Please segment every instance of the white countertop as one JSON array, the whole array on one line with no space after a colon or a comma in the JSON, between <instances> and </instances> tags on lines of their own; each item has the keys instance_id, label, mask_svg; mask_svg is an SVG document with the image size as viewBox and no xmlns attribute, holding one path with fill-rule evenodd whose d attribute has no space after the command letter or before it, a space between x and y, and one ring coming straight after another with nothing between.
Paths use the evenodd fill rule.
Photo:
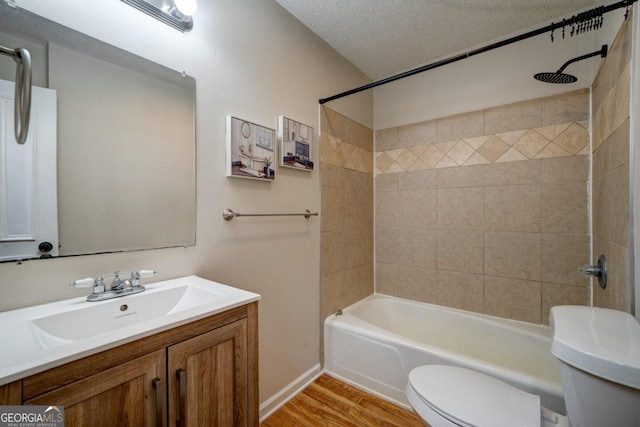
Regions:
<instances>
[{"instance_id":1,"label":"white countertop","mask_svg":"<svg viewBox=\"0 0 640 427\"><path fill-rule=\"evenodd\" d=\"M99 302L86 302L87 296L0 313L0 386L69 362L191 322L243 305L259 300L260 295L194 276L142 285L147 289L141 293Z\"/></svg>"}]
</instances>

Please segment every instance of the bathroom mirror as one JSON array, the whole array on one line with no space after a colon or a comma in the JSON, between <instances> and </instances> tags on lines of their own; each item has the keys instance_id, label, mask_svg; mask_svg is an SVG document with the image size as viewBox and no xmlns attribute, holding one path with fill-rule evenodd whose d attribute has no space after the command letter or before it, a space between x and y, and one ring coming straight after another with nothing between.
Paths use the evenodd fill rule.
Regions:
<instances>
[{"instance_id":1,"label":"bathroom mirror","mask_svg":"<svg viewBox=\"0 0 640 427\"><path fill-rule=\"evenodd\" d=\"M0 1L0 44L26 46L31 52L33 64L33 85L56 90L57 112L57 200L59 255L64 256L195 245L195 79L159 65L20 9L10 7ZM0 65L0 80L14 80L15 65L4 60ZM49 252L42 251L29 256L16 252L14 259L47 257Z\"/></svg>"}]
</instances>

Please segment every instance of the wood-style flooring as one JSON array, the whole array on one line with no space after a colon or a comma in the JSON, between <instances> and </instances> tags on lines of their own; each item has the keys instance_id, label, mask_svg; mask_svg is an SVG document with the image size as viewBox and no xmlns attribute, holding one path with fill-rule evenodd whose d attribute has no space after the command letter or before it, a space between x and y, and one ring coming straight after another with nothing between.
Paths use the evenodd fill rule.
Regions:
<instances>
[{"instance_id":1,"label":"wood-style flooring","mask_svg":"<svg viewBox=\"0 0 640 427\"><path fill-rule=\"evenodd\" d=\"M391 427L424 427L423 423L413 412L406 410L324 374L285 405L274 413L262 423L261 427L284 427L289 426L312 427L323 427L327 426L346 427L380 426Z\"/></svg>"}]
</instances>

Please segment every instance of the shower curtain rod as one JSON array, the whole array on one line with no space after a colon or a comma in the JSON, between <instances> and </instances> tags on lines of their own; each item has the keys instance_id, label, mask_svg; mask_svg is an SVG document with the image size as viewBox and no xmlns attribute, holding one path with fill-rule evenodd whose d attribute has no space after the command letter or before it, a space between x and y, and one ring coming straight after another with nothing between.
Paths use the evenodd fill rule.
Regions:
<instances>
[{"instance_id":1,"label":"shower curtain rod","mask_svg":"<svg viewBox=\"0 0 640 427\"><path fill-rule=\"evenodd\" d=\"M607 6L601 6L579 14L569 19L563 19L562 21L516 36L476 49L411 70L377 81L325 98L319 100L319 104L324 104L331 101L370 89L408 77L443 66L501 47L567 26L578 24L618 9L630 6L638 0L624 0ZM579 20L580 16L584 18Z\"/></svg>"}]
</instances>

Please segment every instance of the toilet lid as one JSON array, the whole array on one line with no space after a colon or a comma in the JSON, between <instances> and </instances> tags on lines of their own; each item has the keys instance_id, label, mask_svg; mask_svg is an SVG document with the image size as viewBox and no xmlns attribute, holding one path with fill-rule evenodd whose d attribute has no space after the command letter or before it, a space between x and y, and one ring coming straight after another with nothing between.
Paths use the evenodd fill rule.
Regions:
<instances>
[{"instance_id":1,"label":"toilet lid","mask_svg":"<svg viewBox=\"0 0 640 427\"><path fill-rule=\"evenodd\" d=\"M427 365L413 369L409 375L409 383L424 403L447 419L464 427L540 427L540 397L530 394L483 374L470 370L451 366L437 365Z\"/></svg>"}]
</instances>

